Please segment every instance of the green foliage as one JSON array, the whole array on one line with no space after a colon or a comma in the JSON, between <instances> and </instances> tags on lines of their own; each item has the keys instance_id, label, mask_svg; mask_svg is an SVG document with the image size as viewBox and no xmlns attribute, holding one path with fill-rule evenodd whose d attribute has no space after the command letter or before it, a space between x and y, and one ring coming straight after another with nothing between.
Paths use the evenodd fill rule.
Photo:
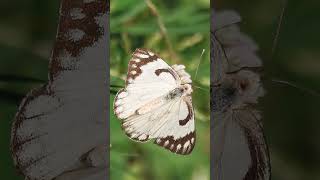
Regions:
<instances>
[{"instance_id":1,"label":"green foliage","mask_svg":"<svg viewBox=\"0 0 320 180\"><path fill-rule=\"evenodd\" d=\"M110 19L111 39L110 51L111 53L110 69L111 81L110 116L111 152L110 171L112 180L147 180L151 179L158 180L168 180L172 179L176 180L201 179L199 178L209 179L210 163L210 135L209 126L210 113L209 101L210 61L209 62L210 20L209 1L191 1L186 0L170 1L154 1L156 8L163 23L167 30L167 34L173 47L174 55L170 52L170 48L166 42L165 38L161 32L157 21L157 17L152 14L144 0L131 0L121 1L111 0L111 15ZM193 98L193 103L196 113L196 119L197 141L195 147L191 155L185 156L177 155L170 152L155 145L151 142L145 143L138 143L130 140L125 134L120 126L120 121L113 115L113 101L118 85L124 87L124 81L127 69L127 65L132 53L137 48L147 48L157 53L170 65L177 63L185 65L193 80L194 89ZM200 64L196 79L194 76L199 62ZM200 56L203 49L206 50L200 61Z\"/></svg>"},{"instance_id":2,"label":"green foliage","mask_svg":"<svg viewBox=\"0 0 320 180\"><path fill-rule=\"evenodd\" d=\"M47 68L48 64L46 60L25 50L26 49L12 47L0 44L0 131L1 135L0 140L0 149L1 159L0 164L1 174L1 178L6 179L10 179L15 180L22 179L22 177L19 177L14 167L9 148L11 129L12 122L18 106L20 102L29 90L35 87L39 86L45 82L47 78Z\"/></svg>"}]
</instances>

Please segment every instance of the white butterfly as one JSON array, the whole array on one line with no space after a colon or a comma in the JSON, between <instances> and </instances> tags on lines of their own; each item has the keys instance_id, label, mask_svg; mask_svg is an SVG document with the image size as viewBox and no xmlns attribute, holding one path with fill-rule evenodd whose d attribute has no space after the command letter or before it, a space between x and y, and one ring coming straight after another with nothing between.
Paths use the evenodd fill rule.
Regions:
<instances>
[{"instance_id":1,"label":"white butterfly","mask_svg":"<svg viewBox=\"0 0 320 180\"><path fill-rule=\"evenodd\" d=\"M192 91L190 75L184 70L186 66L180 65L176 65L170 66L166 63L154 53L148 50L142 49L136 49L131 58L129 64L125 88L120 90L115 97L114 106L114 112L117 117L122 120L122 128L131 139L140 142L145 142L151 139L155 139L154 143L159 145L169 150L174 153L186 155L191 153L195 144L195 134L194 113L191 95Z\"/></svg>"},{"instance_id":2,"label":"white butterfly","mask_svg":"<svg viewBox=\"0 0 320 180\"><path fill-rule=\"evenodd\" d=\"M269 153L263 132L263 128L260 113L255 106L258 102L258 98L264 96L264 91L260 79L260 75L254 71L262 67L262 61L256 54L257 46L253 40L241 32L235 23L241 20L240 16L233 11L222 11L224 12L214 13L212 21L213 23L211 39L211 51L212 55L211 64L214 75L211 84L212 87L211 106L213 121L212 135L213 139L212 148L214 179L221 180L227 179L238 180L269 180L271 176Z\"/></svg>"}]
</instances>

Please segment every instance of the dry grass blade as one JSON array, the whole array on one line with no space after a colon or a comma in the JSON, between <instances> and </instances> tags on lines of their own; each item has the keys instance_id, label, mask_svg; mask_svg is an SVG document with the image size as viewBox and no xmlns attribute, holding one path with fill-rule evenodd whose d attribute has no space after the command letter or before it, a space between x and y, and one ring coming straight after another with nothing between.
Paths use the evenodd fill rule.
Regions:
<instances>
[{"instance_id":1,"label":"dry grass blade","mask_svg":"<svg viewBox=\"0 0 320 180\"><path fill-rule=\"evenodd\" d=\"M178 56L173 49L173 47L171 43L170 39L168 35L167 30L158 11L156 7L152 2L151 0L145 0L146 3L151 12L157 19L157 23L160 29L160 31L162 35L164 38L165 42L169 49L170 55L172 59L173 62L176 63L180 62L180 60Z\"/></svg>"}]
</instances>

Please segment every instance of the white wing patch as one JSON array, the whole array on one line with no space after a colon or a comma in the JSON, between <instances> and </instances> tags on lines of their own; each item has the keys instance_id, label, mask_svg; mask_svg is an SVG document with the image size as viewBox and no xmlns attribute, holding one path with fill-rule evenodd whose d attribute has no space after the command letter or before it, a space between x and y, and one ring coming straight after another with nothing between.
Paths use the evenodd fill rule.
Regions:
<instances>
[{"instance_id":1,"label":"white wing patch","mask_svg":"<svg viewBox=\"0 0 320 180\"><path fill-rule=\"evenodd\" d=\"M133 54L133 56L129 63L126 83L126 87L120 90L116 96L114 104L114 111L117 117L122 120L122 127L128 136L135 141L145 142L151 139L156 139L155 143L166 148L172 152L179 154L187 154L191 153L195 143L194 111L193 110L191 96L187 95L172 99L168 98L168 93L178 88L183 84L189 84L192 82L189 74L185 72L183 65L174 65L171 67L154 53L150 51L142 49L137 49Z\"/></svg>"}]
</instances>

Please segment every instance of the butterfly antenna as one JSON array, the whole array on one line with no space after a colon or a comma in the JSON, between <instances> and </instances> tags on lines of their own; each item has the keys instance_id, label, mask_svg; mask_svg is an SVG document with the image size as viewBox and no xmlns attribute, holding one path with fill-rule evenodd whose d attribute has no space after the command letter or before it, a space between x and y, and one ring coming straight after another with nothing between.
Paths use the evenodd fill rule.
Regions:
<instances>
[{"instance_id":1,"label":"butterfly antenna","mask_svg":"<svg viewBox=\"0 0 320 180\"><path fill-rule=\"evenodd\" d=\"M198 71L202 58L203 55L205 51L205 49L203 49L198 63L194 77L194 82L196 79Z\"/></svg>"},{"instance_id":2,"label":"butterfly antenna","mask_svg":"<svg viewBox=\"0 0 320 180\"><path fill-rule=\"evenodd\" d=\"M273 44L271 54L272 58L273 57L279 40L279 38L281 27L282 26L285 13L287 6L287 0L284 0L284 3L281 14L279 18L279 20L276 32L274 40L273 39Z\"/></svg>"},{"instance_id":3,"label":"butterfly antenna","mask_svg":"<svg viewBox=\"0 0 320 180\"><path fill-rule=\"evenodd\" d=\"M193 85L193 87L197 88L204 91L209 92L209 89L207 89L197 86Z\"/></svg>"},{"instance_id":4,"label":"butterfly antenna","mask_svg":"<svg viewBox=\"0 0 320 180\"><path fill-rule=\"evenodd\" d=\"M295 88L299 90L301 90L301 91L314 96L320 97L320 93L310 89L302 87L299 86L290 82L281 80L273 79L270 81L277 83L287 85L291 87Z\"/></svg>"}]
</instances>

